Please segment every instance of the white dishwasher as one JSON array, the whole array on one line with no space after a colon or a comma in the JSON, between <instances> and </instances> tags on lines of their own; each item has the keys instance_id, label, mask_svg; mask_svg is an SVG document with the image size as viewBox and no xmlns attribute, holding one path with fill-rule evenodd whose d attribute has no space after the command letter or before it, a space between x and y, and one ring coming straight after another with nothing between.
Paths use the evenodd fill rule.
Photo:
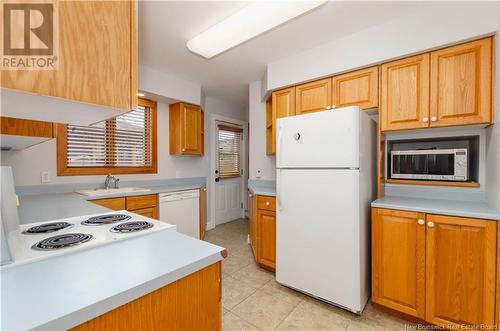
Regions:
<instances>
[{"instance_id":1,"label":"white dishwasher","mask_svg":"<svg viewBox=\"0 0 500 331\"><path fill-rule=\"evenodd\" d=\"M176 225L176 231L193 237L199 239L199 190L189 190L187 191L164 193L159 194L160 212L160 221Z\"/></svg>"}]
</instances>

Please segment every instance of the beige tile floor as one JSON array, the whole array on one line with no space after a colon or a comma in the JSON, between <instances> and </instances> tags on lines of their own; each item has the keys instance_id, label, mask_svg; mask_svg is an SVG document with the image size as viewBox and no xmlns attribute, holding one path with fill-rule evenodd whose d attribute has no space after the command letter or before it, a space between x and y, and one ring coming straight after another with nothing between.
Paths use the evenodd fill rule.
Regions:
<instances>
[{"instance_id":1,"label":"beige tile floor","mask_svg":"<svg viewBox=\"0 0 500 331\"><path fill-rule=\"evenodd\" d=\"M376 310L369 302L361 317L282 286L274 280L274 274L259 268L255 263L251 249L247 242L248 224L247 220L240 219L219 226L207 232L205 240L227 248L229 255L222 263L223 283L222 287L223 319L223 331L244 330L337 330L360 331L371 330L375 331L384 330L406 330L411 324Z\"/></svg>"}]
</instances>

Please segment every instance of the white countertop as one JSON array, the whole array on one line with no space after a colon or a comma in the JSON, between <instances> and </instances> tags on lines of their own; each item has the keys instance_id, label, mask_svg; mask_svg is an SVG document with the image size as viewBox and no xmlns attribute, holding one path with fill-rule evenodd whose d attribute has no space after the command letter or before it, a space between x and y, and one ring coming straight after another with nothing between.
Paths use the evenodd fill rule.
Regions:
<instances>
[{"instance_id":1,"label":"white countertop","mask_svg":"<svg viewBox=\"0 0 500 331\"><path fill-rule=\"evenodd\" d=\"M1 283L1 330L61 330L73 327L153 291L216 262L222 260L221 252L223 248L171 231L162 231L134 238L114 244L102 246L65 255L0 271Z\"/></svg>"},{"instance_id":2,"label":"white countertop","mask_svg":"<svg viewBox=\"0 0 500 331\"><path fill-rule=\"evenodd\" d=\"M392 196L386 196L376 200L371 203L372 207L403 210L446 215L484 219L495 220L500 220L500 213L492 208L485 202L461 201L455 200L433 199L428 199L416 197Z\"/></svg>"}]
</instances>

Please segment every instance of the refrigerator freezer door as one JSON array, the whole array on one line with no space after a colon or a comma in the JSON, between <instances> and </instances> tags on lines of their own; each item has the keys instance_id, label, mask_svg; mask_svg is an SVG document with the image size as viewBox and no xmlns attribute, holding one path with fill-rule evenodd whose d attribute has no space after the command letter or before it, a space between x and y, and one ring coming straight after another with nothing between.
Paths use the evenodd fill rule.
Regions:
<instances>
[{"instance_id":1,"label":"refrigerator freezer door","mask_svg":"<svg viewBox=\"0 0 500 331\"><path fill-rule=\"evenodd\" d=\"M339 109L278 119L277 149L276 162L277 168L359 168L359 123L360 111L359 107L347 107Z\"/></svg>"},{"instance_id":2,"label":"refrigerator freezer door","mask_svg":"<svg viewBox=\"0 0 500 331\"><path fill-rule=\"evenodd\" d=\"M360 286L362 277L360 267L360 251L367 242L360 243L359 230L359 171L343 169L277 169L277 225L276 280L280 283L344 307L355 312L361 312L364 306Z\"/></svg>"}]
</instances>

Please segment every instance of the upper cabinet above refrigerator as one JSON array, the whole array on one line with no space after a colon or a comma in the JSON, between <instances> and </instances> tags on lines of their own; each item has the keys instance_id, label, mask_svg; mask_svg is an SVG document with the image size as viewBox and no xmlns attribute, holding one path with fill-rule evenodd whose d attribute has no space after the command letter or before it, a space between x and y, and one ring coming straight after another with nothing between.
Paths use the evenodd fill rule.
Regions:
<instances>
[{"instance_id":1,"label":"upper cabinet above refrigerator","mask_svg":"<svg viewBox=\"0 0 500 331\"><path fill-rule=\"evenodd\" d=\"M54 66L42 61L45 65L27 70L16 67L15 62L9 62L10 67L3 65L1 73L1 103L3 116L53 122L87 125L111 118L134 109L137 105L137 64L136 1L71 1L67 2L61 1L42 11L44 22L52 23L52 34L46 38L36 39L43 47L48 45L47 54L38 56L35 50L29 48L27 55L3 56L3 64L6 58L29 59L28 58L51 60ZM9 14L8 8L4 8L4 16ZM11 40L11 44L20 44L15 40Z\"/></svg>"}]
</instances>

